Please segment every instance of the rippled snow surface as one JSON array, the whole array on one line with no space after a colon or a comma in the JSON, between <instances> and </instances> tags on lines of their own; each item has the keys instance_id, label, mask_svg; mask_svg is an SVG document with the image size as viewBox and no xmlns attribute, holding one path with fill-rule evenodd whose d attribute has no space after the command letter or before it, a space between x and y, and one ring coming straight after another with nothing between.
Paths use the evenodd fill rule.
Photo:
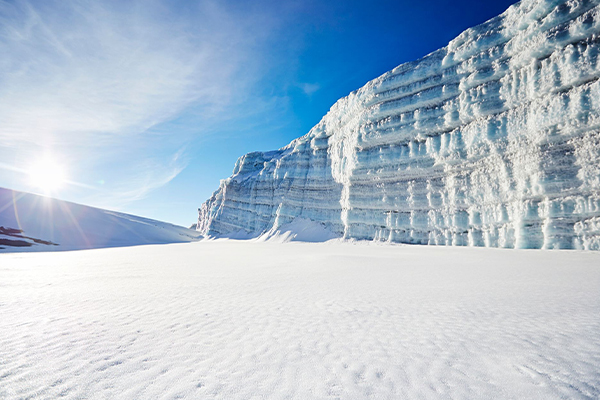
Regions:
<instances>
[{"instance_id":1,"label":"rippled snow surface","mask_svg":"<svg viewBox=\"0 0 600 400\"><path fill-rule=\"evenodd\" d=\"M510 398L517 399L600 398L600 254L570 251L558 252L339 243L261 243L254 241L205 241L195 243L50 253L0 254L0 399L179 399L439 399Z\"/></svg>"}]
</instances>

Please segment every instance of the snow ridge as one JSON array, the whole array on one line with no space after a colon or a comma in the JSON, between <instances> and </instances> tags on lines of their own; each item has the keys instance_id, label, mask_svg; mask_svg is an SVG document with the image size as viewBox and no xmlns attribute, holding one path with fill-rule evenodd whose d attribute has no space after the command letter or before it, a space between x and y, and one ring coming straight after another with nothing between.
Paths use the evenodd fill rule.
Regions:
<instances>
[{"instance_id":1,"label":"snow ridge","mask_svg":"<svg viewBox=\"0 0 600 400\"><path fill-rule=\"evenodd\" d=\"M514 248L569 248L600 250L600 67L598 59L600 38L600 1L523 0L497 17L466 31L444 47L416 61L400 65L339 101L309 133L277 151L249 153L238 160L231 177L222 181L218 190L200 207L197 229L205 235L225 235L242 230L256 235L274 230L299 218L315 221L339 237L421 244L483 246Z\"/></svg>"},{"instance_id":2,"label":"snow ridge","mask_svg":"<svg viewBox=\"0 0 600 400\"><path fill-rule=\"evenodd\" d=\"M198 232L168 223L118 212L110 211L28 193L0 188L0 253L31 251L56 251L171 243L190 242L203 238Z\"/></svg>"}]
</instances>

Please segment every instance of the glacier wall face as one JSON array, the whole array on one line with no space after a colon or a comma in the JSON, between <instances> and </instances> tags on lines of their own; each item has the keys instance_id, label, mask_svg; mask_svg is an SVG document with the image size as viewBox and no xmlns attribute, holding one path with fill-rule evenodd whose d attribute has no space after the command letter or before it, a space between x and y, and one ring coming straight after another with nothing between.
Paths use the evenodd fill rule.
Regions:
<instances>
[{"instance_id":1,"label":"glacier wall face","mask_svg":"<svg viewBox=\"0 0 600 400\"><path fill-rule=\"evenodd\" d=\"M403 64L337 102L323 119L309 133L277 151L247 154L238 160L233 173L199 209L198 231L211 235L226 235L243 231L251 235L274 229L299 217L314 220L343 237L420 244L488 246L515 248L563 248L600 249L600 1L523 0L492 20L463 32L449 45L417 61Z\"/></svg>"}]
</instances>

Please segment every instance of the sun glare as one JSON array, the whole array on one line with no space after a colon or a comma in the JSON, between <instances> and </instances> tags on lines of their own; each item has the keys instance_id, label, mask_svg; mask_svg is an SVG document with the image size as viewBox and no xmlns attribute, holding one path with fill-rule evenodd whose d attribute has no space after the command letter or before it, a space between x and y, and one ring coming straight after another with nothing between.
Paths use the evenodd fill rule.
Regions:
<instances>
[{"instance_id":1,"label":"sun glare","mask_svg":"<svg viewBox=\"0 0 600 400\"><path fill-rule=\"evenodd\" d=\"M57 191L59 189L66 183L66 176L64 167L53 159L48 157L44 158L39 160L32 164L29 170L30 183L37 188L41 190L45 194L50 194Z\"/></svg>"}]
</instances>

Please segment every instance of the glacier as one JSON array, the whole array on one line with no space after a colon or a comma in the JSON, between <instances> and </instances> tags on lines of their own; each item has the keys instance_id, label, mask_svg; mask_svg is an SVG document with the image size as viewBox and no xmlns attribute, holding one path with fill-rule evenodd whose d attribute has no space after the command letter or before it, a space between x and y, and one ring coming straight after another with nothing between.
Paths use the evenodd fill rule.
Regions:
<instances>
[{"instance_id":1,"label":"glacier","mask_svg":"<svg viewBox=\"0 0 600 400\"><path fill-rule=\"evenodd\" d=\"M221 236L245 234L258 236L300 219L317 223L341 238L419 244L527 248L600 250L600 0L589 1L523 0L489 21L465 31L446 46L418 60L398 66L336 102L322 120L305 135L276 151L248 153L238 159L231 177L221 181L219 189L199 208L197 230L206 235Z\"/></svg>"}]
</instances>

